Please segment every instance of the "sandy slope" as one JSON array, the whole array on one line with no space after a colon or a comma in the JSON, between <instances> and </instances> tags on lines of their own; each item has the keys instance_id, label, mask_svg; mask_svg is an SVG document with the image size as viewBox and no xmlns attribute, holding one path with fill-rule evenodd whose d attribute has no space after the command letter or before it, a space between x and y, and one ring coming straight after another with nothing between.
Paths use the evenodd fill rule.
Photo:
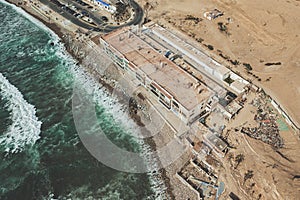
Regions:
<instances>
[{"instance_id":1,"label":"sandy slope","mask_svg":"<svg viewBox=\"0 0 300 200\"><path fill-rule=\"evenodd\" d=\"M220 177L226 184L230 191L225 191L224 197L228 192L232 191L243 199L258 199L260 193L262 199L270 200L268 199L297 199L300 194L300 179L292 178L300 173L300 157L299 153L300 147L300 142L291 130L281 131L280 134L284 141L284 147L279 150L285 158L281 156L273 150L271 146L260 141L253 139L238 132L234 132L234 128L239 126L245 122L253 124L253 116L256 111L254 107L249 104L253 99L253 95L251 95L243 110L239 114L230 124L225 131L229 130L229 135L228 140L230 144L236 148L230 150L230 154L236 155L240 153L245 154L245 159L237 169L228 166L231 164L228 154L224 159L229 162L223 162L225 170L221 173ZM243 180L244 174L249 170L253 170L254 175L253 178L244 182Z\"/></svg>"},{"instance_id":2,"label":"sandy slope","mask_svg":"<svg viewBox=\"0 0 300 200\"><path fill-rule=\"evenodd\" d=\"M300 0L254 0L250 1L244 0L212 0L208 1L204 0L137 0L143 5L147 1L151 3L154 8L148 12L151 19L169 27L174 27L194 37L194 39L203 39L202 44L210 44L215 48L211 53L217 54L217 50L221 50L223 55L229 56L233 60L238 60L240 63L250 63L253 68L253 73L259 77L262 81L259 81L251 75L244 75L264 88L281 103L295 121L300 125L300 36ZM209 21L203 17L203 13L214 8L224 11L225 15L213 21ZM204 19L197 24L184 18L188 15L192 15ZM218 30L218 22L223 22L227 26L229 35ZM232 69L245 73L245 68L240 64ZM281 65L265 66L267 62L281 62ZM272 77L269 81L265 81L268 77Z\"/></svg>"},{"instance_id":3,"label":"sandy slope","mask_svg":"<svg viewBox=\"0 0 300 200\"><path fill-rule=\"evenodd\" d=\"M142 6L147 1L154 7L149 12L150 19L171 29L177 29L191 36L195 42L200 41L206 52L235 71L239 72L246 78L251 80L263 88L284 107L287 112L300 127L300 14L300 0L254 0L250 1L242 0L158 0L137 0ZM231 141L236 142L237 149L230 151L235 155L239 153L246 155L245 160L237 170L233 170L228 162L223 162L225 170L220 176L230 190L226 190L224 196L226 197L231 190L243 199L258 199L261 193L261 199L297 199L300 193L300 184L299 179L293 179L293 176L300 175L300 161L299 154L300 142L291 130L281 133L286 146L280 152L293 160L290 162L286 161L268 145L256 140L241 135L234 132L230 133ZM230 125L235 128L247 120L253 119L249 110L244 109L237 119ZM224 16L211 21L204 18L203 13L216 8L224 12ZM254 178L243 184L243 178L245 171L254 170ZM241 64L235 66L218 55L221 52L232 60L238 60ZM247 73L242 63L250 63L253 69L252 71L257 77ZM219 21L227 26L228 34L221 32L218 28ZM200 19L199 22L185 19L188 14ZM281 65L265 66L269 62L281 62ZM215 50L208 50L207 45L212 45ZM228 156L224 159L228 161Z\"/></svg>"}]
</instances>

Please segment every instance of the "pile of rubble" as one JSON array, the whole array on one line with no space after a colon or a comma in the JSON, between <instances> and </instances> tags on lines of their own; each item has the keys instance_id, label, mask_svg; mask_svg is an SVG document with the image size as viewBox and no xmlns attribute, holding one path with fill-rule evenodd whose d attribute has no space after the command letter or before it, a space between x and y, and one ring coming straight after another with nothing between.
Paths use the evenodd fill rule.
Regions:
<instances>
[{"instance_id":1,"label":"pile of rubble","mask_svg":"<svg viewBox=\"0 0 300 200\"><path fill-rule=\"evenodd\" d=\"M209 11L204 13L204 17L209 20L212 20L224 15L224 13L217 9L213 9L215 10Z\"/></svg>"},{"instance_id":2,"label":"pile of rubble","mask_svg":"<svg viewBox=\"0 0 300 200\"><path fill-rule=\"evenodd\" d=\"M117 22L120 22L125 21L129 19L131 15L130 10L131 6L130 8L129 4L125 4L121 2L117 2L119 3L116 3L116 12L112 15L113 19Z\"/></svg>"},{"instance_id":3,"label":"pile of rubble","mask_svg":"<svg viewBox=\"0 0 300 200\"><path fill-rule=\"evenodd\" d=\"M208 169L200 164L201 161L191 160L189 162L185 164L183 168L177 174L179 177L181 181L182 181L197 192L201 200L202 199L217 199L217 196L218 186L216 185L217 179L213 174L208 174L210 173ZM213 176L214 180L211 180Z\"/></svg>"},{"instance_id":4,"label":"pile of rubble","mask_svg":"<svg viewBox=\"0 0 300 200\"><path fill-rule=\"evenodd\" d=\"M241 130L242 133L246 134L251 137L262 141L273 146L273 147L277 149L283 147L284 143L279 133L279 129L277 123L276 124L277 115L272 108L268 106L264 99L256 98L250 103L254 106L258 108L257 110L257 114L255 115L254 120L259 123L259 126L257 127L252 128L248 127L243 127Z\"/></svg>"}]
</instances>

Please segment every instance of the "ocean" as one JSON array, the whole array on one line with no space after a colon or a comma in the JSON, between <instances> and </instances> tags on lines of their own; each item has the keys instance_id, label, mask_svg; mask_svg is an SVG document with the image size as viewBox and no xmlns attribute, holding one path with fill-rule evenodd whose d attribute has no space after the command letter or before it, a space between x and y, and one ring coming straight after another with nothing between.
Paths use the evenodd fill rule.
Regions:
<instances>
[{"instance_id":1,"label":"ocean","mask_svg":"<svg viewBox=\"0 0 300 200\"><path fill-rule=\"evenodd\" d=\"M163 199L163 182L149 173L126 173L108 167L100 162L90 154L83 144L78 135L74 122L72 110L72 99L74 82L82 81L88 84L96 94L96 115L101 128L111 141L125 149L143 154L145 150L145 145L135 139L131 134L134 130L132 123L128 116L123 113L123 107L86 73L66 51L56 35L39 22L17 7L9 5L1 0L0 5L0 142L0 200L11 199L15 200L38 199L122 199L126 200ZM87 84L82 84L83 90Z\"/></svg>"}]
</instances>

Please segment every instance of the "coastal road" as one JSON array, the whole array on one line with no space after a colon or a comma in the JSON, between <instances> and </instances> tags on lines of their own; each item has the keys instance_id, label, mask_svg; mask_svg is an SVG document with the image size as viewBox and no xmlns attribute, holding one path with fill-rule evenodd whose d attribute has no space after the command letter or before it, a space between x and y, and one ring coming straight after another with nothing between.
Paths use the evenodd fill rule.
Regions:
<instances>
[{"instance_id":1,"label":"coastal road","mask_svg":"<svg viewBox=\"0 0 300 200\"><path fill-rule=\"evenodd\" d=\"M49 0L39 0L41 3L47 6L56 12L76 25L86 29L106 33L110 32L114 30L125 26L136 25L142 22L143 16L143 11L142 9L135 1L131 0L130 3L131 6L134 11L135 14L132 20L124 24L116 26L109 25L100 18L95 16L89 9L85 8L84 9L89 15L91 19L92 19L97 23L98 27L96 27L84 22L81 20L77 18L62 8L53 3L53 1ZM84 8L80 5L76 4L77 7ZM74 4L76 3L73 0Z\"/></svg>"}]
</instances>

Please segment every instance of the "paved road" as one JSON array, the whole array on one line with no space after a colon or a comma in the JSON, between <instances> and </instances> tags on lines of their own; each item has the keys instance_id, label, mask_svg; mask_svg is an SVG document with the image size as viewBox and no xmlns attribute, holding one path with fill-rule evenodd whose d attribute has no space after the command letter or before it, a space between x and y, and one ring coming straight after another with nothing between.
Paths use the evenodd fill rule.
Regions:
<instances>
[{"instance_id":1,"label":"paved road","mask_svg":"<svg viewBox=\"0 0 300 200\"><path fill-rule=\"evenodd\" d=\"M110 32L121 27L133 25L136 25L142 22L143 16L143 11L142 9L135 1L131 0L130 3L133 9L134 9L135 15L133 19L127 23L122 25L116 26L107 25L102 19L97 17L88 9L78 4L74 1L71 2L77 5L76 6L81 8L84 9L97 24L99 28L95 28L94 26L88 24L77 18L62 8L56 5L52 2L49 0L39 0L41 3L46 5L73 23L83 28L100 32L104 32L105 33Z\"/></svg>"}]
</instances>

